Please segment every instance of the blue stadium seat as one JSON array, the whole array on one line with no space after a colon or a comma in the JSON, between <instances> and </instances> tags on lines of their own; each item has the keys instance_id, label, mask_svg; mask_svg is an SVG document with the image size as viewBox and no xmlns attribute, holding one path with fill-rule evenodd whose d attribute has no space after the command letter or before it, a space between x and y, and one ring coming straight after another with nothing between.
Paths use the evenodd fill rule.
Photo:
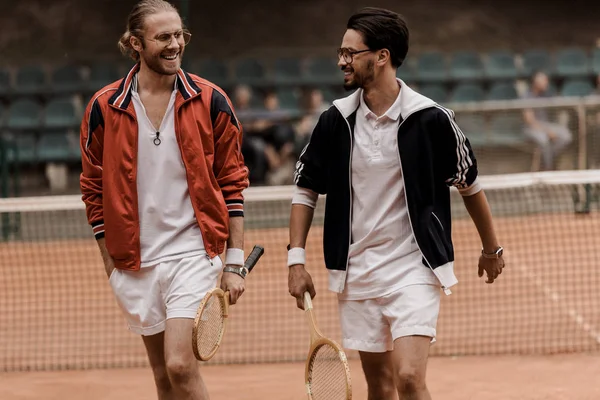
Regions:
<instances>
[{"instance_id":1,"label":"blue stadium seat","mask_svg":"<svg viewBox=\"0 0 600 400\"><path fill-rule=\"evenodd\" d=\"M590 68L588 55L584 49L571 47L563 49L557 52L556 59L556 72L559 77L566 77L575 78L588 76L590 72Z\"/></svg>"},{"instance_id":2,"label":"blue stadium seat","mask_svg":"<svg viewBox=\"0 0 600 400\"><path fill-rule=\"evenodd\" d=\"M42 107L39 103L29 99L21 99L13 102L10 106L6 126L9 130L34 130L39 128L41 124Z\"/></svg>"},{"instance_id":3,"label":"blue stadium seat","mask_svg":"<svg viewBox=\"0 0 600 400\"><path fill-rule=\"evenodd\" d=\"M196 74L205 79L221 87L227 87L230 83L229 72L228 67L224 61L212 59L202 59L192 65L193 70L191 72Z\"/></svg>"},{"instance_id":4,"label":"blue stadium seat","mask_svg":"<svg viewBox=\"0 0 600 400\"><path fill-rule=\"evenodd\" d=\"M452 92L450 98L450 102L475 102L484 100L484 91L481 85L476 84L472 83L464 83L462 84L458 84Z\"/></svg>"},{"instance_id":5,"label":"blue stadium seat","mask_svg":"<svg viewBox=\"0 0 600 400\"><path fill-rule=\"evenodd\" d=\"M448 74L445 57L441 52L428 52L420 55L417 61L417 77L419 81L426 82L440 82L444 81L448 78Z\"/></svg>"},{"instance_id":6,"label":"blue stadium seat","mask_svg":"<svg viewBox=\"0 0 600 400\"><path fill-rule=\"evenodd\" d=\"M570 97L575 97L586 96L591 95L594 90L594 86L592 85L591 81L584 79L570 79L565 81L562 87L561 92L561 96Z\"/></svg>"},{"instance_id":7,"label":"blue stadium seat","mask_svg":"<svg viewBox=\"0 0 600 400\"><path fill-rule=\"evenodd\" d=\"M470 143L473 147L483 147L486 143L485 133L486 129L485 119L482 114L467 113L458 113L456 116L456 123L468 139Z\"/></svg>"},{"instance_id":8,"label":"blue stadium seat","mask_svg":"<svg viewBox=\"0 0 600 400\"><path fill-rule=\"evenodd\" d=\"M9 163L33 163L36 159L36 136L32 133L24 132L20 132L17 134L12 135L3 138L16 146L12 147L13 146L8 147L7 158Z\"/></svg>"},{"instance_id":9,"label":"blue stadium seat","mask_svg":"<svg viewBox=\"0 0 600 400\"><path fill-rule=\"evenodd\" d=\"M523 73L526 77L530 77L536 70L540 70L545 72L550 76L552 76L554 69L553 60L551 55L548 51L540 49L532 49L527 51L523 55Z\"/></svg>"},{"instance_id":10,"label":"blue stadium seat","mask_svg":"<svg viewBox=\"0 0 600 400\"><path fill-rule=\"evenodd\" d=\"M5 96L10 93L11 84L10 79L10 75L8 70L3 68L0 68L0 97Z\"/></svg>"},{"instance_id":11,"label":"blue stadium seat","mask_svg":"<svg viewBox=\"0 0 600 400\"><path fill-rule=\"evenodd\" d=\"M52 72L51 83L51 89L54 94L73 93L81 91L85 88L80 68L73 65L66 65L56 69Z\"/></svg>"},{"instance_id":12,"label":"blue stadium seat","mask_svg":"<svg viewBox=\"0 0 600 400\"><path fill-rule=\"evenodd\" d=\"M36 152L37 160L43 162L61 162L75 161L81 158L77 139L74 135L70 136L63 132L45 132L41 134L36 147Z\"/></svg>"},{"instance_id":13,"label":"blue stadium seat","mask_svg":"<svg viewBox=\"0 0 600 400\"><path fill-rule=\"evenodd\" d=\"M341 84L343 81L343 74L340 67L337 64L335 57L316 57L308 59L304 76L303 81L310 84Z\"/></svg>"},{"instance_id":14,"label":"blue stadium seat","mask_svg":"<svg viewBox=\"0 0 600 400\"><path fill-rule=\"evenodd\" d=\"M497 114L492 116L490 124L491 126L491 140L494 144L508 146L519 145L527 142L528 140L523 133L524 127L524 123L523 116L518 112L514 113L508 114Z\"/></svg>"},{"instance_id":15,"label":"blue stadium seat","mask_svg":"<svg viewBox=\"0 0 600 400\"><path fill-rule=\"evenodd\" d=\"M407 59L397 70L397 77L401 79L405 82L410 85L412 82L416 81L417 77L415 69L416 69L416 60L411 58Z\"/></svg>"},{"instance_id":16,"label":"blue stadium seat","mask_svg":"<svg viewBox=\"0 0 600 400\"><path fill-rule=\"evenodd\" d=\"M1 131L1 130L4 126L6 117L5 114L5 110L4 106L0 101L0 133Z\"/></svg>"},{"instance_id":17,"label":"blue stadium seat","mask_svg":"<svg viewBox=\"0 0 600 400\"><path fill-rule=\"evenodd\" d=\"M286 57L288 58L279 58L274 61L273 66L273 76L276 84L282 85L293 84L301 84L301 79L302 73L301 60L296 58Z\"/></svg>"},{"instance_id":18,"label":"blue stadium seat","mask_svg":"<svg viewBox=\"0 0 600 400\"><path fill-rule=\"evenodd\" d=\"M495 82L491 87L486 97L487 100L512 100L517 98L518 94L513 83L503 82Z\"/></svg>"},{"instance_id":19,"label":"blue stadium seat","mask_svg":"<svg viewBox=\"0 0 600 400\"><path fill-rule=\"evenodd\" d=\"M235 73L235 83L246 84L253 86L263 86L267 84L266 68L260 61L256 59L249 58L236 61L234 69Z\"/></svg>"},{"instance_id":20,"label":"blue stadium seat","mask_svg":"<svg viewBox=\"0 0 600 400\"><path fill-rule=\"evenodd\" d=\"M43 124L46 129L56 129L75 128L81 123L77 115L73 101L69 98L53 98L48 103L45 110L44 124Z\"/></svg>"},{"instance_id":21,"label":"blue stadium seat","mask_svg":"<svg viewBox=\"0 0 600 400\"><path fill-rule=\"evenodd\" d=\"M282 110L291 111L295 112L299 110L300 106L299 102L300 98L298 91L294 88L290 87L285 87L276 89L276 94L279 101L279 105Z\"/></svg>"},{"instance_id":22,"label":"blue stadium seat","mask_svg":"<svg viewBox=\"0 0 600 400\"><path fill-rule=\"evenodd\" d=\"M37 95L45 93L47 89L47 85L45 73L41 67L34 65L30 66L26 66L17 70L15 82L14 92L19 95Z\"/></svg>"},{"instance_id":23,"label":"blue stadium seat","mask_svg":"<svg viewBox=\"0 0 600 400\"><path fill-rule=\"evenodd\" d=\"M596 75L600 75L600 48L595 48L592 53L592 64L591 68L593 73Z\"/></svg>"},{"instance_id":24,"label":"blue stadium seat","mask_svg":"<svg viewBox=\"0 0 600 400\"><path fill-rule=\"evenodd\" d=\"M452 57L450 67L450 74L452 79L465 81L466 80L477 80L483 78L483 64L479 53L473 52L456 52Z\"/></svg>"},{"instance_id":25,"label":"blue stadium seat","mask_svg":"<svg viewBox=\"0 0 600 400\"><path fill-rule=\"evenodd\" d=\"M485 76L490 79L496 80L509 79L516 79L518 76L518 71L516 66L514 54L510 52L498 50L489 53L485 59L484 66Z\"/></svg>"},{"instance_id":26,"label":"blue stadium seat","mask_svg":"<svg viewBox=\"0 0 600 400\"><path fill-rule=\"evenodd\" d=\"M440 84L426 84L421 86L418 90L418 92L427 97L439 103L443 103L447 101L449 96L448 97L448 92L444 86Z\"/></svg>"},{"instance_id":27,"label":"blue stadium seat","mask_svg":"<svg viewBox=\"0 0 600 400\"><path fill-rule=\"evenodd\" d=\"M118 80L121 78L117 66L111 63L99 63L91 66L89 74L89 78L87 81L87 90L90 92L95 92L99 90L105 86Z\"/></svg>"}]
</instances>

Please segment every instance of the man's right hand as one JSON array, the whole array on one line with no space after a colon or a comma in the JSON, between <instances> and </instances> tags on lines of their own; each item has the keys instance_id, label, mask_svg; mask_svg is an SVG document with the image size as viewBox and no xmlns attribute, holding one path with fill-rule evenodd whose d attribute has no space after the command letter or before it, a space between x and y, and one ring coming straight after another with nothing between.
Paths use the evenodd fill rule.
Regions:
<instances>
[{"instance_id":1,"label":"man's right hand","mask_svg":"<svg viewBox=\"0 0 600 400\"><path fill-rule=\"evenodd\" d=\"M298 308L304 310L304 294L307 290L313 299L316 294L311 276L304 267L304 265L299 264L297 265L293 265L289 267L289 276L288 283L290 295L296 298Z\"/></svg>"}]
</instances>

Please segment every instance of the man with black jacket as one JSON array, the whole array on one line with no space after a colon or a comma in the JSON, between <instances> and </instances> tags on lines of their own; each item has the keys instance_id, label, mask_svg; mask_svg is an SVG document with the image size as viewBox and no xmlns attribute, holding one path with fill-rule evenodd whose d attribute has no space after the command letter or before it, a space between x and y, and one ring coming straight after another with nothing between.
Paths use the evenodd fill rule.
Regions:
<instances>
[{"instance_id":1,"label":"man with black jacket","mask_svg":"<svg viewBox=\"0 0 600 400\"><path fill-rule=\"evenodd\" d=\"M424 382L430 343L435 340L441 290L448 294L457 281L453 271L454 254L451 233L450 185L458 189L481 237L482 247L479 263L479 277L486 271L488 284L494 282L504 267L502 252L495 235L490 208L478 182L477 163L469 142L454 120L454 113L408 87L396 74L408 51L408 30L401 16L388 10L367 8L350 17L338 56L338 64L344 72L344 87L355 92L335 102L321 117L299 159L295 174L296 191L293 200L290 222L290 244L288 248L289 292L303 309L303 292L308 291L314 298L315 292L311 278L305 267L305 245L319 193L327 195L324 228L324 256L329 275L329 289L337 293L344 347L358 350L367 382L370 400L395 398L395 392L402 399L432 399Z\"/></svg>"}]
</instances>

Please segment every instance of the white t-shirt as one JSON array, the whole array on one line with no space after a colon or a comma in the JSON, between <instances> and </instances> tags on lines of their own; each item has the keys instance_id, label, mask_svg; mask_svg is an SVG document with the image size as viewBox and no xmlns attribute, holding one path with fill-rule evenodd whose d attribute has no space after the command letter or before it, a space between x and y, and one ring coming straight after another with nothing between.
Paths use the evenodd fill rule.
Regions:
<instances>
[{"instance_id":1,"label":"white t-shirt","mask_svg":"<svg viewBox=\"0 0 600 400\"><path fill-rule=\"evenodd\" d=\"M139 217L140 223L141 267L153 266L162 262L201 254L205 251L202 235L196 219L189 194L186 172L175 132L175 109L174 105L178 87L173 90L166 113L158 130L160 141L159 146L153 143L157 131L149 119L137 91L137 75L132 87L132 99L137 117L138 129L137 188Z\"/></svg>"}]
</instances>

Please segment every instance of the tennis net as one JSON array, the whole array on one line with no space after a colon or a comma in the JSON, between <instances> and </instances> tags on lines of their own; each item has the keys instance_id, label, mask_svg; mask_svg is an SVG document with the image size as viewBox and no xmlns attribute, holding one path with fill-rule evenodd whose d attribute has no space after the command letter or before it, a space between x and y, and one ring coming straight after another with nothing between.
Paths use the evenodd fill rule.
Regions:
<instances>
[{"instance_id":1,"label":"tennis net","mask_svg":"<svg viewBox=\"0 0 600 400\"><path fill-rule=\"evenodd\" d=\"M431 349L432 356L590 352L600 350L600 225L600 170L486 176L481 179L494 214L497 232L504 247L507 266L498 281L489 286L477 274L477 262L480 250L479 236L457 192L452 190L453 234L455 249L455 269L459 282L450 296L443 296L438 328L438 339ZM124 320L111 292L80 196L53 196L49 197L0 199L0 371L136 367L148 365L141 339L127 330ZM246 253L257 243L265 247L265 254L247 281L247 289L238 305L231 307L231 317L222 346L210 363L248 363L297 361L305 359L308 348L308 331L303 314L288 293L286 264L291 187L249 188L246 193ZM340 335L335 296L327 291L327 276L322 260L322 229L324 200L321 196L307 245L307 267L313 276L318 291L314 303L317 319L323 332L339 341Z\"/></svg>"}]
</instances>

